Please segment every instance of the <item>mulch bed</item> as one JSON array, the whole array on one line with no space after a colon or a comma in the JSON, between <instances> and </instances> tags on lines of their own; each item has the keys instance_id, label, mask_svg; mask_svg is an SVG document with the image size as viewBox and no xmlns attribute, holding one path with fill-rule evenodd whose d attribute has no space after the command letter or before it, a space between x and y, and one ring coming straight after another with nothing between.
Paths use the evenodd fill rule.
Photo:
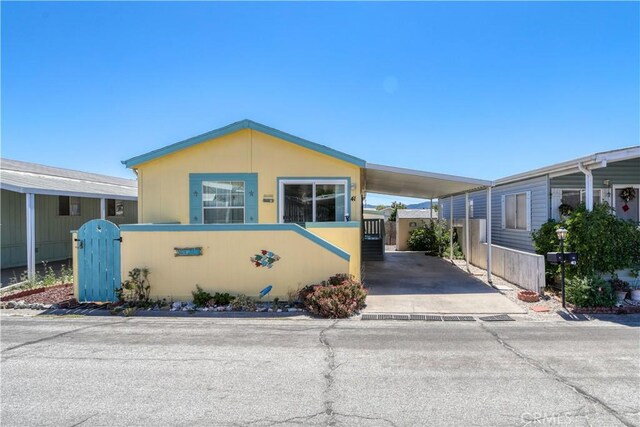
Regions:
<instances>
[{"instance_id":1,"label":"mulch bed","mask_svg":"<svg viewBox=\"0 0 640 427\"><path fill-rule=\"evenodd\" d=\"M8 295L2 296L1 301L23 301L27 304L39 303L44 304L58 304L73 299L73 284L64 284L54 286L27 290L15 292Z\"/></svg>"}]
</instances>

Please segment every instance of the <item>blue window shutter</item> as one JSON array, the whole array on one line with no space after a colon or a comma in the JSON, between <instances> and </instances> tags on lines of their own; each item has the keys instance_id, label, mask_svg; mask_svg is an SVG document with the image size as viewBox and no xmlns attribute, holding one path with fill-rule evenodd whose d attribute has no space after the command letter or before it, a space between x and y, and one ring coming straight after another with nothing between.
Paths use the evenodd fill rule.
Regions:
<instances>
[{"instance_id":1,"label":"blue window shutter","mask_svg":"<svg viewBox=\"0 0 640 427\"><path fill-rule=\"evenodd\" d=\"M190 224L203 224L202 211L202 179L200 179L190 176L189 183L189 210L190 214L189 221Z\"/></svg>"},{"instance_id":2,"label":"blue window shutter","mask_svg":"<svg viewBox=\"0 0 640 427\"><path fill-rule=\"evenodd\" d=\"M258 193L257 174L246 174L245 181L245 223L258 223Z\"/></svg>"}]
</instances>

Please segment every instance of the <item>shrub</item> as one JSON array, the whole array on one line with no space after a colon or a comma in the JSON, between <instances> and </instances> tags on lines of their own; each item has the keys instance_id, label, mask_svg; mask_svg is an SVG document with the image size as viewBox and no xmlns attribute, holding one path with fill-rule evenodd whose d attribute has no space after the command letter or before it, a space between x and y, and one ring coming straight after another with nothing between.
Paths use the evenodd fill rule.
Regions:
<instances>
[{"instance_id":1,"label":"shrub","mask_svg":"<svg viewBox=\"0 0 640 427\"><path fill-rule=\"evenodd\" d=\"M617 292L629 292L630 290L630 286L629 282L622 280L618 278L613 278L615 279L611 279L607 282L609 282L613 290Z\"/></svg>"},{"instance_id":2,"label":"shrub","mask_svg":"<svg viewBox=\"0 0 640 427\"><path fill-rule=\"evenodd\" d=\"M235 298L228 293L222 293L216 292L213 296L212 300L213 304L218 305L229 305L234 299Z\"/></svg>"},{"instance_id":3,"label":"shrub","mask_svg":"<svg viewBox=\"0 0 640 427\"><path fill-rule=\"evenodd\" d=\"M566 283L566 297L569 302L579 307L613 307L616 303L616 298L610 283L596 276L590 276L586 277L576 277L568 279Z\"/></svg>"},{"instance_id":4,"label":"shrub","mask_svg":"<svg viewBox=\"0 0 640 427\"><path fill-rule=\"evenodd\" d=\"M231 303L233 310L240 311L255 311L256 305L255 301L251 298L243 294L239 294L241 295L236 296Z\"/></svg>"},{"instance_id":5,"label":"shrub","mask_svg":"<svg viewBox=\"0 0 640 427\"><path fill-rule=\"evenodd\" d=\"M615 275L615 271L640 265L640 231L633 222L620 219L614 215L610 206L606 203L595 204L592 211L587 211L584 204L579 205L564 222L550 220L538 230L531 233L536 253L544 255L548 252L560 251L559 241L555 233L556 229L563 226L568 230L567 238L565 242L565 250L579 253L577 266L567 266L567 272L568 276L589 277L595 274L608 273ZM558 267L548 263L546 271L548 278L556 274Z\"/></svg>"},{"instance_id":6,"label":"shrub","mask_svg":"<svg viewBox=\"0 0 640 427\"><path fill-rule=\"evenodd\" d=\"M192 292L193 300L193 304L197 307L203 307L207 305L213 297L209 292L205 291L198 285L196 285L196 290Z\"/></svg>"},{"instance_id":7,"label":"shrub","mask_svg":"<svg viewBox=\"0 0 640 427\"><path fill-rule=\"evenodd\" d=\"M450 249L450 231L446 221L442 220L432 220L411 232L407 242L409 249L416 251L425 251L427 255L445 257L449 257ZM454 243L453 248L453 259L459 259L464 258L460 247L456 230L454 229L454 234L453 239Z\"/></svg>"},{"instance_id":8,"label":"shrub","mask_svg":"<svg viewBox=\"0 0 640 427\"><path fill-rule=\"evenodd\" d=\"M346 318L355 314L365 307L365 301L367 292L363 285L352 276L345 274L338 274L319 284L306 286L300 292L300 297L306 309L312 313L327 318Z\"/></svg>"},{"instance_id":9,"label":"shrub","mask_svg":"<svg viewBox=\"0 0 640 427\"><path fill-rule=\"evenodd\" d=\"M145 304L149 303L150 287L150 283L148 277L150 273L149 268L143 267L145 268L135 268L128 273L128 279L123 282L121 288L116 291L118 298L122 301L137 304Z\"/></svg>"}]
</instances>

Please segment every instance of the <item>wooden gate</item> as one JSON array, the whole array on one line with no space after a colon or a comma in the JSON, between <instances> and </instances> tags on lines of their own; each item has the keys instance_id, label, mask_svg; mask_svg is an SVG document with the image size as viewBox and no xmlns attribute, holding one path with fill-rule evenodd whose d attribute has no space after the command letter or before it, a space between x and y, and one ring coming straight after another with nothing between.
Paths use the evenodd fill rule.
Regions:
<instances>
[{"instance_id":1,"label":"wooden gate","mask_svg":"<svg viewBox=\"0 0 640 427\"><path fill-rule=\"evenodd\" d=\"M113 223L105 220L95 219L86 223L79 229L77 237L78 257L78 285L79 301L92 301L111 302L116 300L115 292L121 285L120 260L120 250L121 244L120 229Z\"/></svg>"}]
</instances>

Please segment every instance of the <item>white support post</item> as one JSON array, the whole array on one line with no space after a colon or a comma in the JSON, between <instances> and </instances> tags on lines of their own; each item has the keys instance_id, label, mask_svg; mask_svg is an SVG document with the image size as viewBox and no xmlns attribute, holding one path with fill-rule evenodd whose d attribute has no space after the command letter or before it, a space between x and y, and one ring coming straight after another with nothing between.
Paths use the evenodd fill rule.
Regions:
<instances>
[{"instance_id":1,"label":"white support post","mask_svg":"<svg viewBox=\"0 0 640 427\"><path fill-rule=\"evenodd\" d=\"M470 241L469 218L469 196L468 191L465 195L465 258L467 271L469 271L469 257Z\"/></svg>"},{"instance_id":2,"label":"white support post","mask_svg":"<svg viewBox=\"0 0 640 427\"><path fill-rule=\"evenodd\" d=\"M430 218L432 221L433 217L433 198L431 198L430 201Z\"/></svg>"},{"instance_id":3,"label":"white support post","mask_svg":"<svg viewBox=\"0 0 640 427\"><path fill-rule=\"evenodd\" d=\"M100 201L100 219L105 220L106 218L106 200L105 198L101 198Z\"/></svg>"},{"instance_id":4,"label":"white support post","mask_svg":"<svg viewBox=\"0 0 640 427\"><path fill-rule=\"evenodd\" d=\"M487 186L487 202L486 213L487 211L486 220L486 229L487 251L487 278L489 283L492 283L492 239L491 235L492 223L492 188Z\"/></svg>"},{"instance_id":5,"label":"white support post","mask_svg":"<svg viewBox=\"0 0 640 427\"><path fill-rule=\"evenodd\" d=\"M453 196L451 196L450 199L450 261L453 262Z\"/></svg>"},{"instance_id":6,"label":"white support post","mask_svg":"<svg viewBox=\"0 0 640 427\"><path fill-rule=\"evenodd\" d=\"M26 232L27 254L27 274L29 279L35 278L35 263L36 255L35 248L36 250L35 241L35 196L31 193L26 193Z\"/></svg>"}]
</instances>

